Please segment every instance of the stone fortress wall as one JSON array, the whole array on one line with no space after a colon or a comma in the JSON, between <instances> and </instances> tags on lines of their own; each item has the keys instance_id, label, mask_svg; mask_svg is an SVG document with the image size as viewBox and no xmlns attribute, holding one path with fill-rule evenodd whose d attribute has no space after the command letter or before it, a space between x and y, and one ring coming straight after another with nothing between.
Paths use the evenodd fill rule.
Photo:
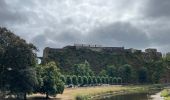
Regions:
<instances>
[{"instance_id":1,"label":"stone fortress wall","mask_svg":"<svg viewBox=\"0 0 170 100\"><path fill-rule=\"evenodd\" d=\"M44 58L48 57L48 54L51 53L58 52L62 52L64 48L65 49L72 49L74 50L87 49L97 52L102 52L115 53L119 54L130 53L139 53L143 55L146 60L149 59L155 58L159 59L162 58L162 53L157 51L157 49L151 48L145 49L145 50L143 53L142 50L140 50L132 48L126 49L123 47L103 47L102 45L98 45L82 44L75 44L72 46L68 46L61 48L50 48L48 47L44 49L43 57L46 57Z\"/></svg>"}]
</instances>

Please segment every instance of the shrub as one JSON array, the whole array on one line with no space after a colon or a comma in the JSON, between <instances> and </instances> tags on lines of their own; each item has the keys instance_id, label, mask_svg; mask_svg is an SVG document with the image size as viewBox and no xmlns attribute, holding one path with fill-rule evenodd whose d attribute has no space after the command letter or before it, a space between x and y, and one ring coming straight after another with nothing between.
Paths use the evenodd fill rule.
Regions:
<instances>
[{"instance_id":1,"label":"shrub","mask_svg":"<svg viewBox=\"0 0 170 100\"><path fill-rule=\"evenodd\" d=\"M76 98L76 100L89 100L89 96L85 95L77 95Z\"/></svg>"}]
</instances>

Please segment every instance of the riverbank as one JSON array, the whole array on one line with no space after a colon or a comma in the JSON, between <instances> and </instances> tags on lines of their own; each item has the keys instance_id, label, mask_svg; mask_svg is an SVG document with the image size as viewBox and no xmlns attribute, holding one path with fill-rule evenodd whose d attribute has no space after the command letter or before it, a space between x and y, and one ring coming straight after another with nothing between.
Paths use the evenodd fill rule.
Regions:
<instances>
[{"instance_id":1,"label":"riverbank","mask_svg":"<svg viewBox=\"0 0 170 100\"><path fill-rule=\"evenodd\" d=\"M95 100L93 99L99 98L105 95L113 95L111 96L116 95L122 94L135 93L140 93L156 89L162 88L164 86L160 85L133 85L127 86L115 85L109 85L107 86L102 86L86 87L70 88L66 88L63 93L64 94L60 94L56 96L58 97L51 99L54 100L85 100L90 99ZM39 94L33 94L35 95L28 96L29 100L43 100L41 99L45 97L45 95Z\"/></svg>"},{"instance_id":2,"label":"riverbank","mask_svg":"<svg viewBox=\"0 0 170 100\"><path fill-rule=\"evenodd\" d=\"M111 96L125 93L136 93L145 92L151 89L156 89L161 88L161 85L141 85L135 86L137 85L133 86L135 85L128 86L114 85L110 85L108 86L102 86L88 87L72 88L67 88L65 89L63 94L59 95L56 96L58 97L51 99L54 100L87 100L87 98L94 98L92 99L99 98L100 96L107 95L113 95ZM41 99L35 99L36 96L36 98L38 98L42 97L43 99L44 95L39 94L35 94L28 97L30 98L34 98L34 99L29 99L30 100L43 100ZM83 98L85 99L82 99Z\"/></svg>"},{"instance_id":3,"label":"riverbank","mask_svg":"<svg viewBox=\"0 0 170 100\"><path fill-rule=\"evenodd\" d=\"M165 89L161 92L161 96L164 97L164 100L170 100L170 87L166 89Z\"/></svg>"},{"instance_id":4,"label":"riverbank","mask_svg":"<svg viewBox=\"0 0 170 100\"><path fill-rule=\"evenodd\" d=\"M89 98L95 100L95 99L99 99L105 97L105 98L111 96L117 95L128 94L141 93L145 93L149 91L152 91L160 89L164 86L161 85L140 85L136 86L121 86L117 88L118 90L112 88L114 87L109 87L109 90L106 89L105 91L99 91L91 93L88 92L88 94L84 93L84 92L80 94L76 95L76 96L75 100L87 100ZM158 98L158 95L157 96ZM159 96L160 98L160 95Z\"/></svg>"}]
</instances>

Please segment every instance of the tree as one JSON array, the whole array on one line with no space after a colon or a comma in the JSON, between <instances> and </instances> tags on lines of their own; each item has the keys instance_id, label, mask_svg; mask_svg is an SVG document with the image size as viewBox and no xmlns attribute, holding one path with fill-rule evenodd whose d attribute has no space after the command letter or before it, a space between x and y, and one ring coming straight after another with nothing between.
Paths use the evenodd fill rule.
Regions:
<instances>
[{"instance_id":1,"label":"tree","mask_svg":"<svg viewBox=\"0 0 170 100\"><path fill-rule=\"evenodd\" d=\"M61 73L60 73L58 68L55 63L56 62L50 62L46 64L43 68L42 79L43 77L43 86L41 88L41 93L45 93L46 94L46 98L49 98L49 94L51 96L56 96L56 94L62 94L64 90L64 84L60 78L61 77Z\"/></svg>"},{"instance_id":2,"label":"tree","mask_svg":"<svg viewBox=\"0 0 170 100\"><path fill-rule=\"evenodd\" d=\"M88 83L89 85L93 84L93 80L91 76L89 76L88 79Z\"/></svg>"},{"instance_id":3,"label":"tree","mask_svg":"<svg viewBox=\"0 0 170 100\"><path fill-rule=\"evenodd\" d=\"M66 84L68 85L72 84L72 78L69 74L66 79Z\"/></svg>"},{"instance_id":4,"label":"tree","mask_svg":"<svg viewBox=\"0 0 170 100\"><path fill-rule=\"evenodd\" d=\"M95 85L97 84L97 79L94 75L92 78L94 86Z\"/></svg>"},{"instance_id":5,"label":"tree","mask_svg":"<svg viewBox=\"0 0 170 100\"><path fill-rule=\"evenodd\" d=\"M153 66L154 66L154 72L152 74L152 82L155 83L159 83L161 78L164 71L163 66L163 62L162 61L159 61L155 62Z\"/></svg>"},{"instance_id":6,"label":"tree","mask_svg":"<svg viewBox=\"0 0 170 100\"><path fill-rule=\"evenodd\" d=\"M88 83L88 78L85 76L83 76L83 85L89 84Z\"/></svg>"},{"instance_id":7,"label":"tree","mask_svg":"<svg viewBox=\"0 0 170 100\"><path fill-rule=\"evenodd\" d=\"M36 47L32 44L28 43L24 40L14 34L5 28L1 28L0 26L0 87L1 91L6 92L8 91L11 94L15 95L20 98L21 95L23 96L21 98L26 99L26 94L32 92L34 88L37 83L35 68L36 64L36 54L35 52L37 51Z\"/></svg>"},{"instance_id":8,"label":"tree","mask_svg":"<svg viewBox=\"0 0 170 100\"><path fill-rule=\"evenodd\" d=\"M107 76L107 74L106 69L105 71L104 69L100 71L99 76Z\"/></svg>"},{"instance_id":9,"label":"tree","mask_svg":"<svg viewBox=\"0 0 170 100\"><path fill-rule=\"evenodd\" d=\"M106 84L109 84L109 77L106 77Z\"/></svg>"},{"instance_id":10,"label":"tree","mask_svg":"<svg viewBox=\"0 0 170 100\"><path fill-rule=\"evenodd\" d=\"M97 77L97 83L99 84L103 83L102 82L100 77Z\"/></svg>"},{"instance_id":11,"label":"tree","mask_svg":"<svg viewBox=\"0 0 170 100\"><path fill-rule=\"evenodd\" d=\"M115 66L113 65L109 66L107 66L106 72L109 77L113 77L117 76L117 70Z\"/></svg>"},{"instance_id":12,"label":"tree","mask_svg":"<svg viewBox=\"0 0 170 100\"><path fill-rule=\"evenodd\" d=\"M117 84L118 82L116 77L115 77L112 79L113 83L113 84Z\"/></svg>"},{"instance_id":13,"label":"tree","mask_svg":"<svg viewBox=\"0 0 170 100\"><path fill-rule=\"evenodd\" d=\"M84 63L76 64L74 66L74 75L79 76L90 76L94 75L94 72L89 68L91 68L89 63L86 61Z\"/></svg>"},{"instance_id":14,"label":"tree","mask_svg":"<svg viewBox=\"0 0 170 100\"><path fill-rule=\"evenodd\" d=\"M107 78L103 77L100 79L102 80L102 84L105 84L106 83L106 79Z\"/></svg>"},{"instance_id":15,"label":"tree","mask_svg":"<svg viewBox=\"0 0 170 100\"><path fill-rule=\"evenodd\" d=\"M78 81L77 76L73 75L72 77L72 81L73 85L78 85Z\"/></svg>"},{"instance_id":16,"label":"tree","mask_svg":"<svg viewBox=\"0 0 170 100\"><path fill-rule=\"evenodd\" d=\"M119 73L119 77L121 77L122 78L124 82L129 83L131 82L132 76L132 66L127 64L126 64L122 66L121 66L118 71Z\"/></svg>"},{"instance_id":17,"label":"tree","mask_svg":"<svg viewBox=\"0 0 170 100\"><path fill-rule=\"evenodd\" d=\"M113 82L113 78L111 77L109 77L109 84L112 84Z\"/></svg>"},{"instance_id":18,"label":"tree","mask_svg":"<svg viewBox=\"0 0 170 100\"><path fill-rule=\"evenodd\" d=\"M120 84L122 83L122 78L118 77L117 79L117 83Z\"/></svg>"},{"instance_id":19,"label":"tree","mask_svg":"<svg viewBox=\"0 0 170 100\"><path fill-rule=\"evenodd\" d=\"M78 76L78 84L81 85L83 84L83 80L81 76Z\"/></svg>"},{"instance_id":20,"label":"tree","mask_svg":"<svg viewBox=\"0 0 170 100\"><path fill-rule=\"evenodd\" d=\"M61 75L60 79L61 79L63 83L66 83L66 79L64 75Z\"/></svg>"},{"instance_id":21,"label":"tree","mask_svg":"<svg viewBox=\"0 0 170 100\"><path fill-rule=\"evenodd\" d=\"M147 79L148 75L147 68L145 67L143 67L139 69L138 74L138 79L140 83L146 83L148 78Z\"/></svg>"}]
</instances>

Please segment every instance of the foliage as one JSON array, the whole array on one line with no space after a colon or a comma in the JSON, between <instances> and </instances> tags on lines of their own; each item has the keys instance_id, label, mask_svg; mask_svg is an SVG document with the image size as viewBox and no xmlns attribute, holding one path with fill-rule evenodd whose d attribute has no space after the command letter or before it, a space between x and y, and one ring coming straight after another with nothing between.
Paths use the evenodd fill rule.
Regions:
<instances>
[{"instance_id":1,"label":"foliage","mask_svg":"<svg viewBox=\"0 0 170 100\"><path fill-rule=\"evenodd\" d=\"M91 76L89 76L88 79L88 84L90 84L88 85L93 84L93 80Z\"/></svg>"},{"instance_id":2,"label":"foliage","mask_svg":"<svg viewBox=\"0 0 170 100\"><path fill-rule=\"evenodd\" d=\"M102 81L100 77L97 77L97 83L100 84L102 83Z\"/></svg>"},{"instance_id":3,"label":"foliage","mask_svg":"<svg viewBox=\"0 0 170 100\"><path fill-rule=\"evenodd\" d=\"M75 100L89 100L89 96L85 95L77 95Z\"/></svg>"},{"instance_id":4,"label":"foliage","mask_svg":"<svg viewBox=\"0 0 170 100\"><path fill-rule=\"evenodd\" d=\"M64 90L64 84L61 79L60 80L61 75L58 68L57 67L55 63L56 62L52 62L48 63L44 66L43 67L42 76L41 76L43 80L43 86L41 86L41 91L39 92L44 93L46 94L46 98L49 98L49 94L51 96L55 96L57 94L62 94Z\"/></svg>"},{"instance_id":5,"label":"foliage","mask_svg":"<svg viewBox=\"0 0 170 100\"><path fill-rule=\"evenodd\" d=\"M117 75L117 68L113 65L109 66L108 66L106 70L107 75L110 77L116 77Z\"/></svg>"},{"instance_id":6,"label":"foliage","mask_svg":"<svg viewBox=\"0 0 170 100\"><path fill-rule=\"evenodd\" d=\"M64 75L61 75L60 79L61 79L63 83L66 83L66 79Z\"/></svg>"},{"instance_id":7,"label":"foliage","mask_svg":"<svg viewBox=\"0 0 170 100\"><path fill-rule=\"evenodd\" d=\"M106 82L106 78L104 77L101 78L103 84L107 83Z\"/></svg>"},{"instance_id":8,"label":"foliage","mask_svg":"<svg viewBox=\"0 0 170 100\"><path fill-rule=\"evenodd\" d=\"M97 84L97 79L94 75L92 78L92 80L94 85Z\"/></svg>"},{"instance_id":9,"label":"foliage","mask_svg":"<svg viewBox=\"0 0 170 100\"><path fill-rule=\"evenodd\" d=\"M18 96L22 95L25 96L21 98L27 99L26 98L26 93L30 93L34 90L33 89L37 83L35 68L36 64L36 56L35 51L37 51L36 47L32 44L27 43L27 42L14 34L5 28L1 28L0 26L0 90L4 92L7 91L14 95L16 94Z\"/></svg>"},{"instance_id":10,"label":"foliage","mask_svg":"<svg viewBox=\"0 0 170 100\"><path fill-rule=\"evenodd\" d=\"M81 85L83 84L83 80L82 76L78 76L78 84Z\"/></svg>"},{"instance_id":11,"label":"foliage","mask_svg":"<svg viewBox=\"0 0 170 100\"><path fill-rule=\"evenodd\" d=\"M130 81L132 77L132 69L131 65L126 64L122 66L121 66L118 71L119 71L119 75L123 80L125 83L130 83Z\"/></svg>"},{"instance_id":12,"label":"foliage","mask_svg":"<svg viewBox=\"0 0 170 100\"><path fill-rule=\"evenodd\" d=\"M107 74L106 70L102 69L99 74L99 76L107 76Z\"/></svg>"},{"instance_id":13,"label":"foliage","mask_svg":"<svg viewBox=\"0 0 170 100\"><path fill-rule=\"evenodd\" d=\"M73 75L72 77L72 81L73 85L78 85L78 79L76 75Z\"/></svg>"},{"instance_id":14,"label":"foliage","mask_svg":"<svg viewBox=\"0 0 170 100\"><path fill-rule=\"evenodd\" d=\"M141 67L138 72L138 78L140 83L146 83L148 78L148 72L146 71L148 71L146 67Z\"/></svg>"},{"instance_id":15,"label":"foliage","mask_svg":"<svg viewBox=\"0 0 170 100\"><path fill-rule=\"evenodd\" d=\"M67 75L66 80L66 84L68 85L72 84L72 77L69 75Z\"/></svg>"},{"instance_id":16,"label":"foliage","mask_svg":"<svg viewBox=\"0 0 170 100\"><path fill-rule=\"evenodd\" d=\"M74 67L74 75L79 76L90 76L94 75L93 70L92 72L89 62L88 64L88 60L87 62L86 59L84 63L76 64Z\"/></svg>"},{"instance_id":17,"label":"foliage","mask_svg":"<svg viewBox=\"0 0 170 100\"><path fill-rule=\"evenodd\" d=\"M85 76L83 76L83 85L89 84L88 83L88 78Z\"/></svg>"}]
</instances>

